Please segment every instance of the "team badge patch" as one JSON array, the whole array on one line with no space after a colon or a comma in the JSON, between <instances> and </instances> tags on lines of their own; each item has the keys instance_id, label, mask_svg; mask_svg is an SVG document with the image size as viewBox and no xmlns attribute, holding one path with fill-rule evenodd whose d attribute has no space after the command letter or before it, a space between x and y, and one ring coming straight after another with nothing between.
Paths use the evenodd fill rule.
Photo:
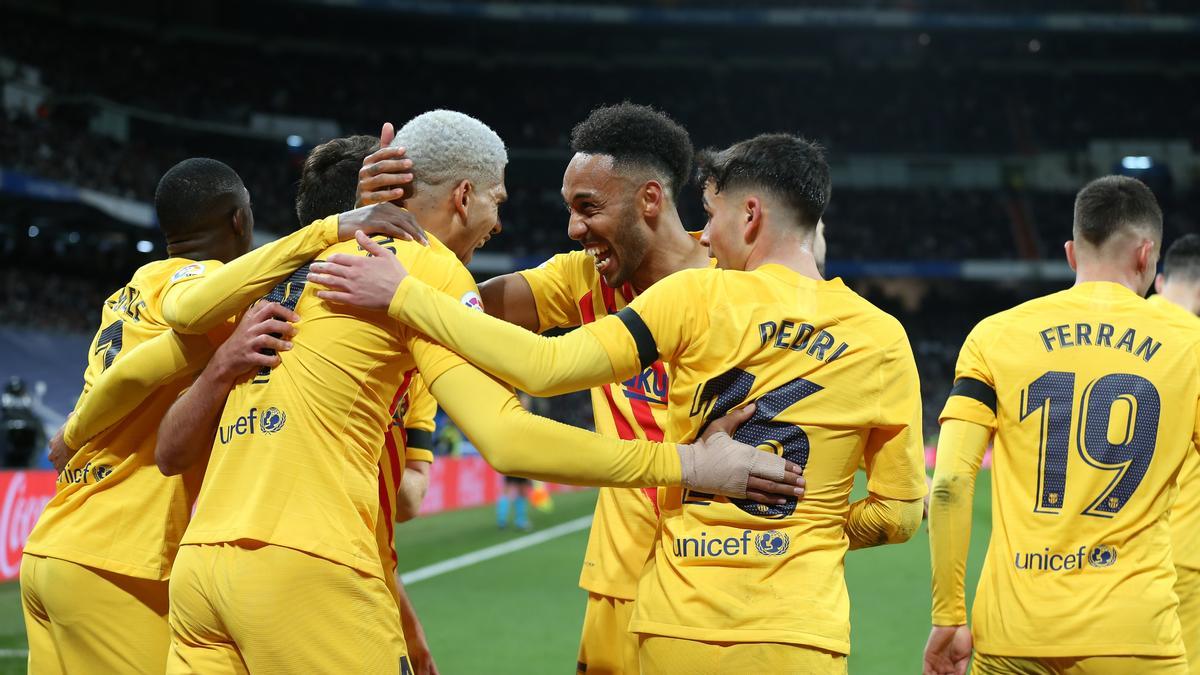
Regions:
<instances>
[{"instance_id":1,"label":"team badge patch","mask_svg":"<svg viewBox=\"0 0 1200 675\"><path fill-rule=\"evenodd\" d=\"M272 406L262 414L260 425L262 431L267 434L272 434L282 430L286 422L286 414L281 410Z\"/></svg>"},{"instance_id":2,"label":"team badge patch","mask_svg":"<svg viewBox=\"0 0 1200 675\"><path fill-rule=\"evenodd\" d=\"M461 297L460 302L470 308L480 311L484 311L482 300L478 294L473 291L469 291Z\"/></svg>"},{"instance_id":3,"label":"team badge patch","mask_svg":"<svg viewBox=\"0 0 1200 675\"><path fill-rule=\"evenodd\" d=\"M184 279L197 276L203 274L205 270L204 264L200 263L191 263L176 271L171 278L171 282L175 282Z\"/></svg>"}]
</instances>

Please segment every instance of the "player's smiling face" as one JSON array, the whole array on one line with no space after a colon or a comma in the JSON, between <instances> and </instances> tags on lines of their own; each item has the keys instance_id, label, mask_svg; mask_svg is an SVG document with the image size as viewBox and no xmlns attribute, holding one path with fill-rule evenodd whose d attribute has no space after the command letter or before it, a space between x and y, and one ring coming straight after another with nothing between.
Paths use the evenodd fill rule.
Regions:
<instances>
[{"instance_id":1,"label":"player's smiling face","mask_svg":"<svg viewBox=\"0 0 1200 675\"><path fill-rule=\"evenodd\" d=\"M493 236L502 230L498 212L500 206L507 198L507 192L502 178L499 184L488 189L473 191L468 200L465 211L465 231L462 245L455 252L464 264L470 261L475 251L480 248Z\"/></svg>"},{"instance_id":2,"label":"player's smiling face","mask_svg":"<svg viewBox=\"0 0 1200 675\"><path fill-rule=\"evenodd\" d=\"M730 195L716 190L714 181L709 180L704 187L702 198L707 220L700 242L709 247L711 256L716 258L718 266L724 269L744 269L746 258L746 248L743 235L744 221L739 215L735 200L730 199Z\"/></svg>"},{"instance_id":3,"label":"player's smiling face","mask_svg":"<svg viewBox=\"0 0 1200 675\"><path fill-rule=\"evenodd\" d=\"M638 191L632 181L615 171L612 156L577 153L570 162L564 174L562 195L569 212L568 236L580 243L593 258L597 270L610 287L617 287L628 281L644 260L648 247L648 228L638 213L634 200Z\"/></svg>"}]
</instances>

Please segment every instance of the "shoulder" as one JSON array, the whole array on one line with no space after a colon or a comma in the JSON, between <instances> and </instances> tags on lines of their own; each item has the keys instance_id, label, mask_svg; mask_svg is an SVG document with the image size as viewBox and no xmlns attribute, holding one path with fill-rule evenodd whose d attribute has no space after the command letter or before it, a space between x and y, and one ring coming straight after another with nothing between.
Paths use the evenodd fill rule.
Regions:
<instances>
[{"instance_id":1,"label":"shoulder","mask_svg":"<svg viewBox=\"0 0 1200 675\"><path fill-rule=\"evenodd\" d=\"M595 260L583 250L557 254L551 257L536 267L519 272L527 278L538 278L555 277L559 278L561 283L577 286L593 287L599 284L599 275L595 267Z\"/></svg>"}]
</instances>

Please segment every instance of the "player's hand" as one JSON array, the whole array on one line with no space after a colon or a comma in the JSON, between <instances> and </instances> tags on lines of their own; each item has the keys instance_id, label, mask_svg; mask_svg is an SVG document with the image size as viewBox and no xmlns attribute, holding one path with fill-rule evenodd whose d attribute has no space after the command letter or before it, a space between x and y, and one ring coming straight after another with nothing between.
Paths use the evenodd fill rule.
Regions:
<instances>
[{"instance_id":1,"label":"player's hand","mask_svg":"<svg viewBox=\"0 0 1200 675\"><path fill-rule=\"evenodd\" d=\"M370 256L335 254L325 261L311 264L307 280L330 289L317 291L317 297L331 302L349 304L371 309L388 309L399 285L407 275L407 270L393 253L360 232L356 235L360 245Z\"/></svg>"},{"instance_id":2,"label":"player's hand","mask_svg":"<svg viewBox=\"0 0 1200 675\"><path fill-rule=\"evenodd\" d=\"M409 658L412 666L413 675L439 675L423 631L419 635L411 636L406 632L405 634Z\"/></svg>"},{"instance_id":3,"label":"player's hand","mask_svg":"<svg viewBox=\"0 0 1200 675\"><path fill-rule=\"evenodd\" d=\"M804 496L806 483L800 466L771 452L763 451L732 439L728 434L750 418L756 406L752 403L711 423L701 437L695 443L679 445L684 487L699 491L752 500L766 505L783 505L790 499L798 499Z\"/></svg>"},{"instance_id":4,"label":"player's hand","mask_svg":"<svg viewBox=\"0 0 1200 675\"><path fill-rule=\"evenodd\" d=\"M356 232L362 231L368 234L385 236L404 241L415 241L428 246L428 240L424 231L409 211L397 205L388 203L382 203L358 208L338 215L338 241L347 241L354 238Z\"/></svg>"},{"instance_id":5,"label":"player's hand","mask_svg":"<svg viewBox=\"0 0 1200 675\"><path fill-rule=\"evenodd\" d=\"M76 449L70 448L66 443L64 437L65 423L57 432L50 441L50 450L48 455L48 459L58 473L62 472L76 452ZM67 415L69 419L73 412Z\"/></svg>"},{"instance_id":6,"label":"player's hand","mask_svg":"<svg viewBox=\"0 0 1200 675\"><path fill-rule=\"evenodd\" d=\"M923 675L964 675L971 657L973 646L972 636L967 625L957 626L933 626L924 652Z\"/></svg>"},{"instance_id":7,"label":"player's hand","mask_svg":"<svg viewBox=\"0 0 1200 675\"><path fill-rule=\"evenodd\" d=\"M264 302L256 305L248 311L232 334L218 349L205 370L220 381L232 382L244 375L264 367L273 368L282 361L278 353L292 349L291 339L297 331L293 324L301 319L295 312L277 303Z\"/></svg>"},{"instance_id":8,"label":"player's hand","mask_svg":"<svg viewBox=\"0 0 1200 675\"><path fill-rule=\"evenodd\" d=\"M402 147L388 147L395 135L392 123L384 123L380 138L381 148L364 159L356 189L356 206L361 206L394 201L402 201L411 195L412 171L413 162L406 158L406 149Z\"/></svg>"}]
</instances>

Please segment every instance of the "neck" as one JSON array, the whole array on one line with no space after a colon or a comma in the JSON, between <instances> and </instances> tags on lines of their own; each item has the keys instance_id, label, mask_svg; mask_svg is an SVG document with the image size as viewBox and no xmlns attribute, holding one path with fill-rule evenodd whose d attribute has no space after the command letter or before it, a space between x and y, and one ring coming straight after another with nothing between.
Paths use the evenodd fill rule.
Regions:
<instances>
[{"instance_id":1,"label":"neck","mask_svg":"<svg viewBox=\"0 0 1200 675\"><path fill-rule=\"evenodd\" d=\"M212 237L201 234L189 234L168 242L167 247L168 256L174 258L183 258L193 260L219 260L224 263L230 262L236 255L230 247Z\"/></svg>"},{"instance_id":2,"label":"neck","mask_svg":"<svg viewBox=\"0 0 1200 675\"><path fill-rule=\"evenodd\" d=\"M437 238L444 245L452 249L453 238L455 233L453 210L446 207L445 201L411 199L405 206L425 231Z\"/></svg>"},{"instance_id":3,"label":"neck","mask_svg":"<svg viewBox=\"0 0 1200 675\"><path fill-rule=\"evenodd\" d=\"M1106 282L1118 284L1127 288L1136 294L1145 295L1141 286L1142 282L1137 273L1124 267L1105 262L1098 262L1088 263L1078 262L1076 270L1076 278L1075 285L1091 282Z\"/></svg>"},{"instance_id":4,"label":"neck","mask_svg":"<svg viewBox=\"0 0 1200 675\"><path fill-rule=\"evenodd\" d=\"M701 268L709 266L709 251L686 231L675 208L668 208L661 214L648 244L647 252L641 264L631 277L630 282L637 294L642 292L661 279L683 269Z\"/></svg>"},{"instance_id":5,"label":"neck","mask_svg":"<svg viewBox=\"0 0 1200 675\"><path fill-rule=\"evenodd\" d=\"M1193 284L1176 281L1168 281L1163 284L1161 295L1167 300L1183 308L1194 315L1200 315L1200 284Z\"/></svg>"},{"instance_id":6,"label":"neck","mask_svg":"<svg viewBox=\"0 0 1200 675\"><path fill-rule=\"evenodd\" d=\"M779 264L807 277L819 280L824 280L813 251L815 235L815 231L805 232L797 230L792 232L764 233L747 257L745 269L749 271L767 264Z\"/></svg>"}]
</instances>

